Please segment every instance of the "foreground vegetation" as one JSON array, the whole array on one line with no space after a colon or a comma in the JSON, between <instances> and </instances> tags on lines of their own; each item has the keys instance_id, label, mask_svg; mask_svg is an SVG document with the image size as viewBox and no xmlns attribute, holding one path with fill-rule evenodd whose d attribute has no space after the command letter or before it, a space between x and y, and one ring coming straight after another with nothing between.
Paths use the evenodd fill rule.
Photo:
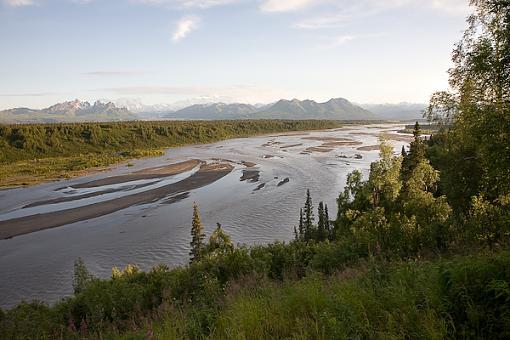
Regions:
<instances>
[{"instance_id":1,"label":"foreground vegetation","mask_svg":"<svg viewBox=\"0 0 510 340\"><path fill-rule=\"evenodd\" d=\"M388 261L378 256L356 261L355 252L338 243L322 244L294 243L290 245L277 244L249 249L240 248L222 256L212 257L184 268L170 270L160 266L147 273L138 271L133 267L115 271L111 280L92 280L74 296L52 307L39 303L23 303L1 316L0 333L4 339L112 338L141 339L152 337L162 339L208 338L219 339L277 339L408 338L438 339L449 338L507 338L510 319L510 251L482 252L476 255L458 256L430 261Z\"/></svg>"},{"instance_id":2,"label":"foreground vegetation","mask_svg":"<svg viewBox=\"0 0 510 340\"><path fill-rule=\"evenodd\" d=\"M414 141L398 155L383 141L380 160L372 162L368 179L356 171L349 175L345 189L338 197L338 213L335 220L329 221L326 205L319 203L317 222L311 194L307 194L296 228L294 242L252 247L234 246L220 224L206 242L197 205L193 212L190 265L169 270L164 265L143 273L133 266L113 270L111 279L101 281L89 274L83 262L78 260L75 268L74 295L51 307L38 302L23 303L0 315L0 334L6 338L137 338L300 339L392 338L413 339L474 338L505 339L510 337L510 150L508 146L510 124L510 3L497 0L471 0L477 11L469 20L470 26L454 55L455 68L450 71L452 91L433 94L428 116L443 127L427 140L422 139L419 123L413 127Z\"/></svg>"},{"instance_id":3,"label":"foreground vegetation","mask_svg":"<svg viewBox=\"0 0 510 340\"><path fill-rule=\"evenodd\" d=\"M91 123L59 124L0 125L0 187L32 184L46 180L66 178L83 174L84 170L103 167L138 157L161 155L163 148L213 142L230 138L245 137L262 134L283 132L332 128L339 127L341 123L334 121L299 121L255 120L253 121L178 121Z\"/></svg>"}]
</instances>

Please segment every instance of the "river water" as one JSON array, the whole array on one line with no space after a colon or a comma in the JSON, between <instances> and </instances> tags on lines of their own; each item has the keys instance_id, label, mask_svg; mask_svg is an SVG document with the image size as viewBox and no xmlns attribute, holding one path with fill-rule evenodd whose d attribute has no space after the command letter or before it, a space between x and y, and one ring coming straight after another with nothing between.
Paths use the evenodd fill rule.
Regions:
<instances>
[{"instance_id":1,"label":"river water","mask_svg":"<svg viewBox=\"0 0 510 340\"><path fill-rule=\"evenodd\" d=\"M379 133L396 133L403 125L349 126L340 129L235 139L210 144L167 149L165 156L134 161L129 167L123 164L106 171L88 176L31 187L0 191L0 221L25 216L83 206L120 195L127 195L166 183L173 183L193 174L196 169L158 181L145 180L129 183L134 188L64 203L46 204L25 208L27 204L98 190L116 189L112 186L75 190L72 185L112 176L193 159L212 161L219 158L230 161L235 167L231 173L204 187L179 195L173 200L165 199L130 207L99 217L0 241L0 307L9 308L23 300L36 299L52 303L72 293L73 264L76 258L82 257L90 271L96 276L104 278L111 276L111 267L135 264L145 270L159 264L165 264L171 267L187 263L188 259L192 205L197 201L207 235L211 233L218 221L235 242L251 245L268 243L276 240L287 241L293 237L293 228L297 223L300 207L304 204L306 189L310 189L316 207L320 199L328 205L331 219L336 216L336 198L345 184L347 174L357 168L366 174L371 162L378 158L378 151L357 150L359 147L377 145ZM323 144L336 139L358 141L360 145L339 145L327 147ZM258 181L240 180L246 170L259 172ZM397 152L409 142L389 139ZM241 161L256 163L254 167L246 168Z\"/></svg>"}]
</instances>

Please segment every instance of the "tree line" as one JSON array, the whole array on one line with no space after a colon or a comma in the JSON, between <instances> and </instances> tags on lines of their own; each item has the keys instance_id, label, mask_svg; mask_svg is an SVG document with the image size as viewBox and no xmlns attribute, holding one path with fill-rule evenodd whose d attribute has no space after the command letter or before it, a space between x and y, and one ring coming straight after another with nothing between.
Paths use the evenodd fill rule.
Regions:
<instances>
[{"instance_id":1,"label":"tree line","mask_svg":"<svg viewBox=\"0 0 510 340\"><path fill-rule=\"evenodd\" d=\"M299 121L269 120L249 120L245 121L142 121L98 123L1 125L0 126L0 163L8 163L23 160L73 156L84 154L117 153L128 153L137 149L143 149L169 147L200 143L208 143L225 139L277 132L333 128L341 124L336 121L321 121L317 120Z\"/></svg>"}]
</instances>

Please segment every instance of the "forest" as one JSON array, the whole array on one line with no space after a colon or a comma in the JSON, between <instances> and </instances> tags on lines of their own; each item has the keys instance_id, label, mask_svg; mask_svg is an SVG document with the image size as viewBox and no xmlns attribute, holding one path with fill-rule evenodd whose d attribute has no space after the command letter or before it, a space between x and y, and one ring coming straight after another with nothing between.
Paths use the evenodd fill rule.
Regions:
<instances>
[{"instance_id":1,"label":"forest","mask_svg":"<svg viewBox=\"0 0 510 340\"><path fill-rule=\"evenodd\" d=\"M139 157L163 155L165 148L196 144L209 143L226 139L290 131L313 130L339 127L341 122L313 120L305 121L254 120L252 121L145 121L94 123L0 125L0 187L9 187L33 184L45 181L82 175L88 170L107 166ZM343 125L355 122L342 122Z\"/></svg>"},{"instance_id":2,"label":"forest","mask_svg":"<svg viewBox=\"0 0 510 340\"><path fill-rule=\"evenodd\" d=\"M219 223L212 235L205 235L197 204L190 213L190 261L188 265L171 269L163 265L144 273L133 265L122 269L114 268L110 279L95 279L80 258L75 263L74 295L52 306L39 302L24 302L0 315L0 333L3 338L44 339L66 338L177 339L442 339L446 338L507 339L510 335L510 2L499 0L471 0L476 12L468 19L468 28L452 54L454 66L449 72L451 90L433 93L425 116L441 128L425 139L419 124L413 126L414 139L409 148L394 150L385 141L381 142L380 159L372 163L366 179L357 170L349 174L345 189L338 194L338 216L329 216L327 207L308 192L303 193L303 208L296 207L295 240L251 247L234 245Z\"/></svg>"}]
</instances>

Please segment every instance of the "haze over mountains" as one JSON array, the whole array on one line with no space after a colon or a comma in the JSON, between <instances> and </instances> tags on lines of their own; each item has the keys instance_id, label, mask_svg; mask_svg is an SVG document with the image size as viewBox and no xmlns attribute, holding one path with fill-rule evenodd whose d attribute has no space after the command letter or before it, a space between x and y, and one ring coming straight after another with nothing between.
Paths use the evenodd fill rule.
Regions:
<instances>
[{"instance_id":1,"label":"haze over mountains","mask_svg":"<svg viewBox=\"0 0 510 340\"><path fill-rule=\"evenodd\" d=\"M191 120L195 119L206 120L265 119L290 119L294 120L307 119L352 120L362 120L393 119L397 120L416 119L421 118L421 111L425 108L425 104L413 104L405 103L397 104L357 105L343 98L335 98L321 104L312 100L288 100L282 99L274 103L265 105L254 105L239 103L212 103L191 105L177 110L170 109L171 105L146 106L141 104L133 105L125 105L132 109L136 108L134 113L127 108L116 106L113 102L103 101L97 101L93 104L77 100L56 104L50 107L40 110L25 108L18 108L0 111L0 123L41 123L64 122L103 121L120 121L142 119L172 119Z\"/></svg>"},{"instance_id":2,"label":"haze over mountains","mask_svg":"<svg viewBox=\"0 0 510 340\"><path fill-rule=\"evenodd\" d=\"M395 120L400 120L419 119L423 118L422 113L428 106L425 104L413 103L409 103L403 102L404 103L392 104L360 104L363 108L375 114L382 119Z\"/></svg>"}]
</instances>

